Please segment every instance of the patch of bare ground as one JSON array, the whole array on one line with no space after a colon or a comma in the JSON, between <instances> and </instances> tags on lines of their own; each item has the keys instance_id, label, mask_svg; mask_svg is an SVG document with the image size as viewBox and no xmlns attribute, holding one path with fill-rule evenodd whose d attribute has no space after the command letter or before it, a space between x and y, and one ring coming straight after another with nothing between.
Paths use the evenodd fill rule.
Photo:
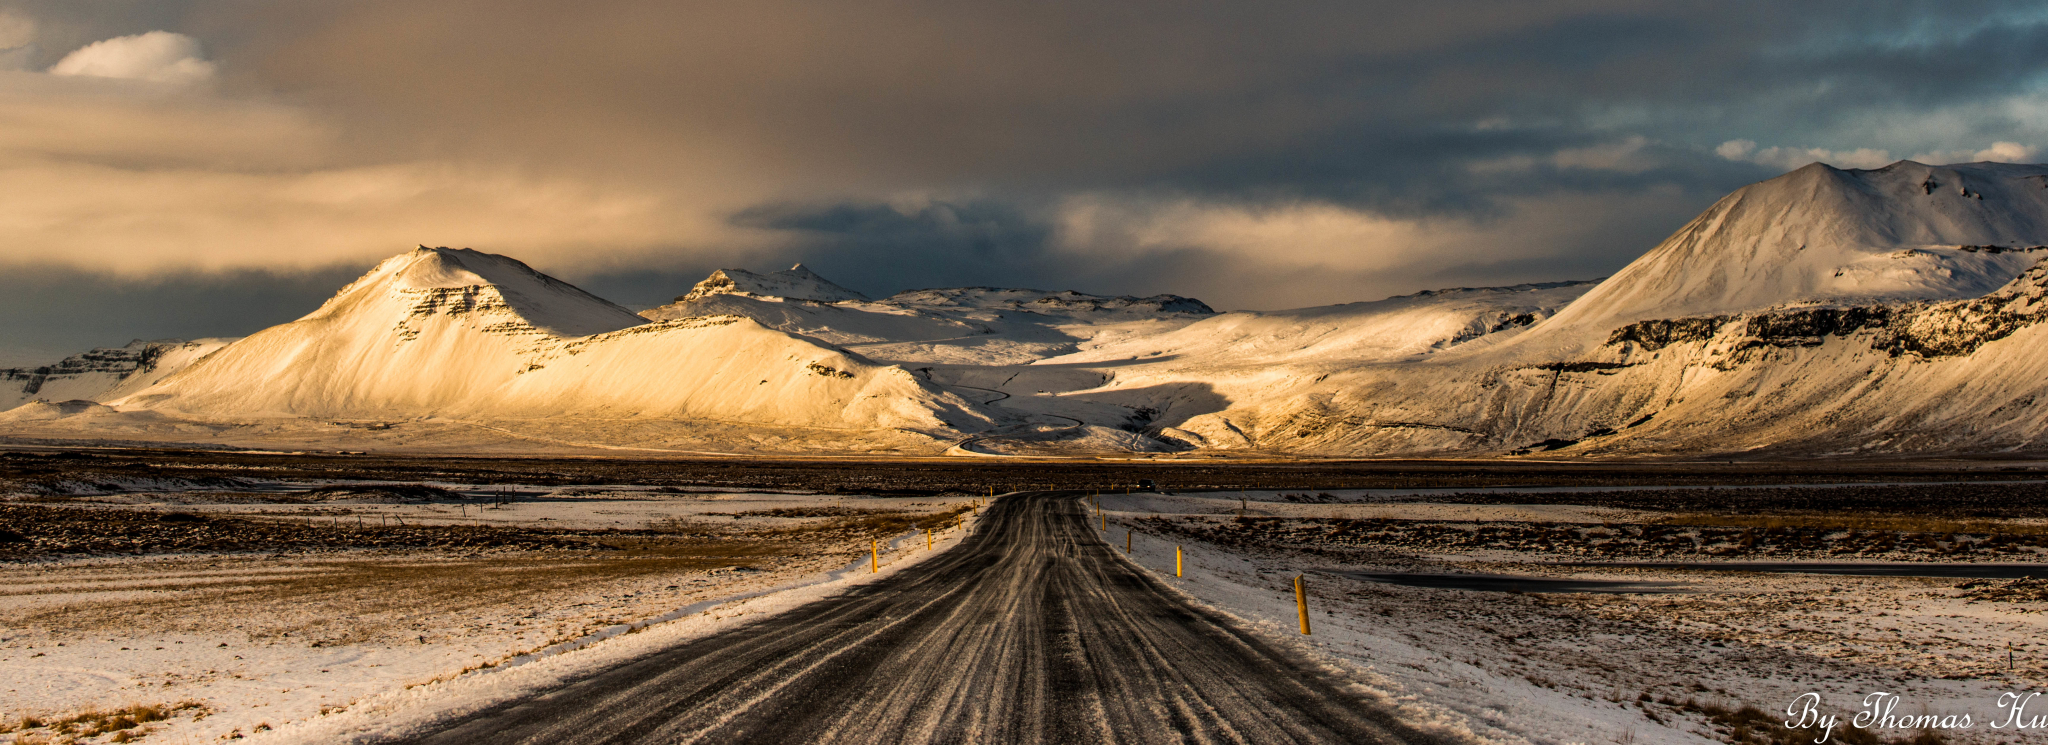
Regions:
<instances>
[{"instance_id":1,"label":"patch of bare ground","mask_svg":"<svg viewBox=\"0 0 2048 745\"><path fill-rule=\"evenodd\" d=\"M2029 578L2007 580L1975 580L1962 583L1956 586L1962 592L1961 597L1974 601L2022 604L2035 604L2048 603L2048 578ZM2025 612L2037 612L2048 608L2038 605L2029 605L2021 610Z\"/></svg>"},{"instance_id":2,"label":"patch of bare ground","mask_svg":"<svg viewBox=\"0 0 2048 745\"><path fill-rule=\"evenodd\" d=\"M1149 529L1164 534L1177 534L1235 548L1288 544L1310 553L1467 553L1477 551L1523 551L1557 557L1644 560L1669 560L1704 557L1762 559L1870 559L1934 561L2034 560L2048 557L2048 525L2008 521L1935 519L1876 516L1773 516L1673 515L1638 524L1606 523L1465 522L1392 519L1233 517L1221 518L1147 518Z\"/></svg>"},{"instance_id":3,"label":"patch of bare ground","mask_svg":"<svg viewBox=\"0 0 2048 745\"><path fill-rule=\"evenodd\" d=\"M348 480L560 486L610 484L741 489L788 489L881 496L932 496L949 490L974 495L1032 489L1115 490L1149 479L1174 490L1424 488L1523 486L1707 485L1721 486L1863 482L2038 481L2048 477L2048 469L1967 461L1868 461L1700 463L1615 462L1539 463L1508 461L1360 461L1293 459L1249 460L1196 457L1101 461L1079 460L711 458L665 459L422 456L316 453L270 453L159 448L75 448L59 444L17 443L12 451L0 450L0 491L55 495L173 488L232 491L256 482L281 483Z\"/></svg>"},{"instance_id":4,"label":"patch of bare ground","mask_svg":"<svg viewBox=\"0 0 2048 745\"><path fill-rule=\"evenodd\" d=\"M338 519L317 523L172 512L0 503L0 525L5 525L8 535L0 535L0 562L63 556L181 552L295 552L355 549L575 549L604 550L617 541L635 536L522 528L383 525Z\"/></svg>"},{"instance_id":5,"label":"patch of bare ground","mask_svg":"<svg viewBox=\"0 0 2048 745\"><path fill-rule=\"evenodd\" d=\"M284 519L126 509L0 503L0 556L0 563L58 557L213 552L314 553L367 549L387 550L624 552L623 556L643 556L649 553L717 553L726 544L813 538L825 540L871 538L950 523L966 506L934 514L831 506L751 511L741 515L815 519L766 533L739 532L705 520L668 519L634 530L572 530L509 526L380 524L359 518Z\"/></svg>"},{"instance_id":6,"label":"patch of bare ground","mask_svg":"<svg viewBox=\"0 0 2048 745\"><path fill-rule=\"evenodd\" d=\"M164 556L145 565L110 563L0 565L0 597L64 593L68 599L61 604L0 611L0 627L120 631L125 634L218 631L222 609L232 608L236 628L253 640L296 638L321 647L395 636L424 638L465 626L460 618L492 616L519 607L544 608L565 592L663 577L702 578L709 569L748 569L762 563L817 557L844 563L867 551L870 540L952 524L966 506L935 513L827 510L833 515L797 525L742 531L686 520L634 531L550 531L452 526L375 529L217 518L164 522L154 512L0 505L35 547L62 547L78 552L194 550L293 551L294 555ZM558 629L553 633L575 635L585 629Z\"/></svg>"}]
</instances>

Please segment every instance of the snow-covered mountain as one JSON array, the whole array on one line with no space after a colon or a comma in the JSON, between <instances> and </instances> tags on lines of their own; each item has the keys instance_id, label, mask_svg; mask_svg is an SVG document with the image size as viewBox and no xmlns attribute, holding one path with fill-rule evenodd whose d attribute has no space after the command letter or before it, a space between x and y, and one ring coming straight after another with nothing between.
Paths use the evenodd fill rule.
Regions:
<instances>
[{"instance_id":1,"label":"snow-covered mountain","mask_svg":"<svg viewBox=\"0 0 2048 745\"><path fill-rule=\"evenodd\" d=\"M765 274L759 274L741 269L720 269L693 287L689 293L674 299L678 302L692 301L722 294L831 302L850 300L867 300L866 296L831 282L813 272L800 263L787 270Z\"/></svg>"},{"instance_id":2,"label":"snow-covered mountain","mask_svg":"<svg viewBox=\"0 0 2048 745\"><path fill-rule=\"evenodd\" d=\"M1810 453L2035 451L2044 445L2039 400L2048 402L2048 360L2037 354L2040 317L2031 311L2044 277L2036 263L2048 249L2048 166L1979 163L1941 167L1902 162L1876 170L1840 170L1817 164L1732 193L1642 258L1524 332L1406 364L1351 366L1305 383L1297 376L1253 390L1239 388L1227 407L1179 423L1206 445L1349 453L1562 451L1554 454L1788 452Z\"/></svg>"},{"instance_id":3,"label":"snow-covered mountain","mask_svg":"<svg viewBox=\"0 0 2048 745\"><path fill-rule=\"evenodd\" d=\"M1999 288L2048 252L2048 167L1994 163L1930 166L1903 161L1875 170L1844 170L1817 163L1733 192L1546 324L1554 330L1571 329L1597 338L1619 325L1646 319L1734 312L1780 305L1840 305L1975 297Z\"/></svg>"},{"instance_id":4,"label":"snow-covered mountain","mask_svg":"<svg viewBox=\"0 0 2048 745\"><path fill-rule=\"evenodd\" d=\"M495 421L559 417L592 421L641 419L738 421L770 426L934 429L971 428L984 421L967 403L907 373L734 316L683 318L654 323L504 257L463 249L423 248L387 260L303 319L252 334L140 392L107 403L129 410L204 421L308 418L389 421L439 417L493 427Z\"/></svg>"},{"instance_id":5,"label":"snow-covered mountain","mask_svg":"<svg viewBox=\"0 0 2048 745\"><path fill-rule=\"evenodd\" d=\"M388 260L306 317L226 345L180 368L160 360L152 372L36 373L49 400L0 416L0 433L162 439L205 437L376 447L609 448L735 452L1072 453L1201 449L1350 455L1539 453L1544 457L1648 454L2041 453L2048 443L2048 219L2048 167L1981 163L1936 167L1907 162L1868 171L1812 166L1733 192L1634 263L1604 281L1433 291L1369 302L1284 311L1217 313L1197 300L978 287L918 290L874 301L801 268L768 274L723 269L671 304L635 315L507 258L472 251L424 248Z\"/></svg>"},{"instance_id":6,"label":"snow-covered mountain","mask_svg":"<svg viewBox=\"0 0 2048 745\"><path fill-rule=\"evenodd\" d=\"M50 365L26 368L0 369L0 410L7 410L35 400L62 401L78 400L110 401L143 389L233 341L225 338L189 340L134 341L123 347L93 349Z\"/></svg>"}]
</instances>

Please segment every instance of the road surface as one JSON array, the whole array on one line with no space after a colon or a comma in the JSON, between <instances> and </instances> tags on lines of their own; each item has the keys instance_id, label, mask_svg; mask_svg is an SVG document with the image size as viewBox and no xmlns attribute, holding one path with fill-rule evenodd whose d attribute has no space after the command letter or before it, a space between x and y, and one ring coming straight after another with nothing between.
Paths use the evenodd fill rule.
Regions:
<instances>
[{"instance_id":1,"label":"road surface","mask_svg":"<svg viewBox=\"0 0 2048 745\"><path fill-rule=\"evenodd\" d=\"M1297 658L1178 598L1104 542L1091 517L1072 494L1032 493L998 499L963 544L878 582L715 635L691 641L533 696L474 712L403 743L901 743L1432 742L1387 711L1353 695Z\"/></svg>"}]
</instances>

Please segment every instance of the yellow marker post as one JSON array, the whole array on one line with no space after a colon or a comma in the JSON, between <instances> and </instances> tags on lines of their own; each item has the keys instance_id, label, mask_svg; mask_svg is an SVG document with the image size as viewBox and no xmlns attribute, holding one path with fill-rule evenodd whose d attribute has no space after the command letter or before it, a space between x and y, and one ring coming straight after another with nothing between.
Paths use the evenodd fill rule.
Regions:
<instances>
[{"instance_id":1,"label":"yellow marker post","mask_svg":"<svg viewBox=\"0 0 2048 745\"><path fill-rule=\"evenodd\" d=\"M871 573L878 573L879 569L879 545L878 540L871 540Z\"/></svg>"},{"instance_id":2,"label":"yellow marker post","mask_svg":"<svg viewBox=\"0 0 2048 745\"><path fill-rule=\"evenodd\" d=\"M1306 603L1306 596L1305 581L1302 575L1297 575L1294 581L1294 588L1300 624L1300 632L1304 635L1311 635L1310 618Z\"/></svg>"},{"instance_id":3,"label":"yellow marker post","mask_svg":"<svg viewBox=\"0 0 2048 745\"><path fill-rule=\"evenodd\" d=\"M1132 548L1132 531L1127 530L1126 553L1130 555Z\"/></svg>"},{"instance_id":4,"label":"yellow marker post","mask_svg":"<svg viewBox=\"0 0 2048 745\"><path fill-rule=\"evenodd\" d=\"M1183 577L1183 556L1181 547L1177 545L1176 548L1176 577Z\"/></svg>"},{"instance_id":5,"label":"yellow marker post","mask_svg":"<svg viewBox=\"0 0 2048 745\"><path fill-rule=\"evenodd\" d=\"M925 531L925 536L927 540L927 549L929 550L933 548L932 531L928 527Z\"/></svg>"}]
</instances>

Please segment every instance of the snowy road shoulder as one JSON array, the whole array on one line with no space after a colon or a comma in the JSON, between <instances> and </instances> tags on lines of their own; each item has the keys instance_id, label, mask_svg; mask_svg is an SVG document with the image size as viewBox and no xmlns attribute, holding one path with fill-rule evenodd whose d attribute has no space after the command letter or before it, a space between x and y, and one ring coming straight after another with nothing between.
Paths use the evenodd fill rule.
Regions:
<instances>
[{"instance_id":1,"label":"snowy road shoulder","mask_svg":"<svg viewBox=\"0 0 2048 745\"><path fill-rule=\"evenodd\" d=\"M970 497L876 498L832 495L690 494L621 501L609 495L554 502L525 502L489 513L487 527L464 523L455 507L441 504L356 504L374 516L300 515L301 504L211 511L208 504L92 504L18 508L35 522L16 524L45 552L0 565L0 569L0 743L145 736L154 742L198 742L254 737L310 742L334 740L327 732L376 731L381 719L430 718L439 710L539 686L586 668L564 661L629 652L644 640L708 632L888 574L929 554L921 527L935 527L931 550L957 544L956 510L971 529ZM119 708L167 712L104 730L106 723L47 724ZM881 537L881 574L869 573L869 536ZM508 540L507 536L555 536L548 541ZM637 529L604 529L621 519Z\"/></svg>"},{"instance_id":2,"label":"snowy road shoulder","mask_svg":"<svg viewBox=\"0 0 2048 745\"><path fill-rule=\"evenodd\" d=\"M400 735L509 699L530 694L659 649L764 618L857 586L880 580L955 546L975 528L978 513L970 513L956 530L934 531L930 550L925 549L925 533L916 530L892 538L881 547L879 571L871 569L871 557L864 556L837 568L793 577L784 572L762 577L721 597L704 600L639 621L607 627L583 637L513 657L494 667L467 671L452 678L369 697L346 709L282 726L251 742L302 743L368 743Z\"/></svg>"},{"instance_id":3,"label":"snowy road shoulder","mask_svg":"<svg viewBox=\"0 0 2048 745\"><path fill-rule=\"evenodd\" d=\"M2001 692L2040 690L2048 680L2038 639L2044 627L2040 581L1914 576L1858 576L1790 571L1719 571L1673 566L1577 567L1561 556L1579 544L1563 539L1478 554L1439 552L1390 536L1354 546L1313 540L1331 529L1293 505L1249 504L1254 517L1239 521L1214 504L1105 497L1112 545L1122 549L1129 530L1132 561L1196 601L1238 618L1273 641L1287 644L1404 704L1457 721L1483 738L1512 742L1724 742L1743 717L1779 712L1805 693L1819 694L1823 708L1848 720L1864 696L1881 690L1895 695L1915 713L1972 713L1981 724L1994 721ZM1490 591L1371 582L1363 574L1417 571L1606 579L1639 583L1683 583L1685 592ZM1498 520L1497 514L1455 506L1433 506L1408 517L1429 521ZM1313 635L1300 635L1291 583L1296 575L1307 576ZM1989 742L2005 734L1981 726L1943 733L1949 742ZM1174 577L1177 545L1185 577ZM1902 738L1914 733L1872 733Z\"/></svg>"}]
</instances>

